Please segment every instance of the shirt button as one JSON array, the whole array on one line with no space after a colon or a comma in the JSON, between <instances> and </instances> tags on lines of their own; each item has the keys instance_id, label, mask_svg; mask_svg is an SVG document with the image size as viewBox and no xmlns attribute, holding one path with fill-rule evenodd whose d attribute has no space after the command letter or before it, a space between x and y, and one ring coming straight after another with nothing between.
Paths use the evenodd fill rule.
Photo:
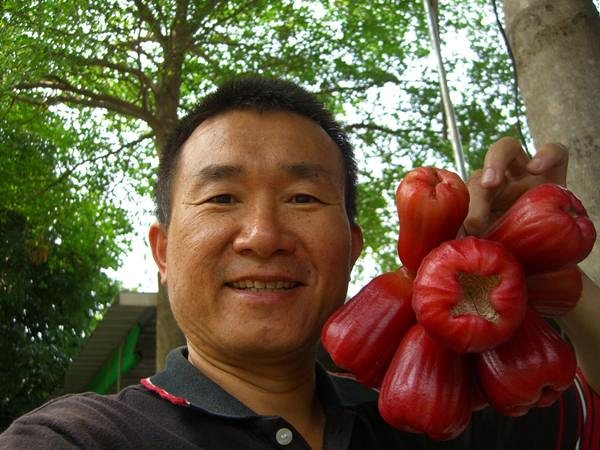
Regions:
<instances>
[{"instance_id":1,"label":"shirt button","mask_svg":"<svg viewBox=\"0 0 600 450\"><path fill-rule=\"evenodd\" d=\"M283 427L285 428L280 428L276 433L276 441L281 445L286 445L290 444L293 438L293 434L291 430L287 428Z\"/></svg>"}]
</instances>

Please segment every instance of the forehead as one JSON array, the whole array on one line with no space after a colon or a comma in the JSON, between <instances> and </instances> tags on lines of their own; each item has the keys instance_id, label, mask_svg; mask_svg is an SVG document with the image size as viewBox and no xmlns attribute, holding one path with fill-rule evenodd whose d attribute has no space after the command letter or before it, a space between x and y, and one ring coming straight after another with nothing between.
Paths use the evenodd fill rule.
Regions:
<instances>
[{"instance_id":1,"label":"forehead","mask_svg":"<svg viewBox=\"0 0 600 450\"><path fill-rule=\"evenodd\" d=\"M242 165L264 170L289 164L306 163L319 165L342 183L345 179L343 159L340 150L328 134L314 121L294 113L285 111L271 111L261 112L250 110L234 110L208 119L198 126L183 145L178 166L179 175L196 172L205 166L213 164L225 164Z\"/></svg>"}]
</instances>

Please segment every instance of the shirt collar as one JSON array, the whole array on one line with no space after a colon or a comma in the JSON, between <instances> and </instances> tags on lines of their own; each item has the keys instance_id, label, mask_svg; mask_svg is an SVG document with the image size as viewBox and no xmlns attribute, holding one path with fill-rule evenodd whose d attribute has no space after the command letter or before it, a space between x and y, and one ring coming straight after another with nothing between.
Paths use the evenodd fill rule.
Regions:
<instances>
[{"instance_id":1,"label":"shirt collar","mask_svg":"<svg viewBox=\"0 0 600 450\"><path fill-rule=\"evenodd\" d=\"M201 409L211 414L233 418L255 418L259 416L201 372L187 360L187 347L179 347L169 353L166 360L166 367L164 371L147 378L141 380L142 385L174 404ZM323 406L326 410L342 406L342 402L331 377L319 363L316 367L316 382L318 395Z\"/></svg>"}]
</instances>

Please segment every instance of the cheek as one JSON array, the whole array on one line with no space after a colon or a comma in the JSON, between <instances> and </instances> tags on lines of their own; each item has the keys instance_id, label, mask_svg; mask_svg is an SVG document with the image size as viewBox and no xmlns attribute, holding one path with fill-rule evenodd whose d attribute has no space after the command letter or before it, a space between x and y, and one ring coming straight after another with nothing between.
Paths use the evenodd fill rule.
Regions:
<instances>
[{"instance_id":1,"label":"cheek","mask_svg":"<svg viewBox=\"0 0 600 450\"><path fill-rule=\"evenodd\" d=\"M196 226L192 227L185 225L172 229L168 240L169 244L167 250L167 262L169 274L168 281L168 285L169 291L178 296L193 288L193 284L200 282L200 275L204 272L202 265L207 263L207 255L211 253L209 244L212 240L207 232L206 228Z\"/></svg>"},{"instance_id":2,"label":"cheek","mask_svg":"<svg viewBox=\"0 0 600 450\"><path fill-rule=\"evenodd\" d=\"M179 255L186 255L187 258L193 260L205 258L215 253L218 249L222 248L230 235L231 221L223 217L216 217L209 220L204 216L200 214L195 214L193 210L184 216L179 218L179 225L174 237L171 241L176 245L174 252ZM179 261L179 264L185 265L185 261Z\"/></svg>"},{"instance_id":3,"label":"cheek","mask_svg":"<svg viewBox=\"0 0 600 450\"><path fill-rule=\"evenodd\" d=\"M314 252L314 260L319 267L319 271L327 278L325 281L333 286L346 285L348 281L351 268L351 238L349 226L345 220L340 220L336 222L330 222L315 229L319 230L312 234L311 243Z\"/></svg>"},{"instance_id":4,"label":"cheek","mask_svg":"<svg viewBox=\"0 0 600 450\"><path fill-rule=\"evenodd\" d=\"M327 249L326 258L332 259L333 258L337 260L338 264L346 268L351 258L351 235L349 225L345 219L343 220L338 220L337 223L330 223L325 225L321 228L319 234L322 235L322 246Z\"/></svg>"}]
</instances>

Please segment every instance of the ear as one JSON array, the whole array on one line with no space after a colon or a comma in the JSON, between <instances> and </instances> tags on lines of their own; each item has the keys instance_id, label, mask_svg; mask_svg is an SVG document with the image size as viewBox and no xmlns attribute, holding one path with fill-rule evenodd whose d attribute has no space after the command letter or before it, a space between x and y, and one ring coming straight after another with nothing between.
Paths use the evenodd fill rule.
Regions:
<instances>
[{"instance_id":1,"label":"ear","mask_svg":"<svg viewBox=\"0 0 600 450\"><path fill-rule=\"evenodd\" d=\"M364 243L363 238L363 234L361 228L356 224L351 224L351 232L352 248L351 250L352 264L353 267L359 256L362 251Z\"/></svg>"},{"instance_id":2,"label":"ear","mask_svg":"<svg viewBox=\"0 0 600 450\"><path fill-rule=\"evenodd\" d=\"M165 228L162 224L155 222L150 227L148 236L153 257L159 270L161 284L166 285L167 281L167 263L166 259L167 249L167 232Z\"/></svg>"}]
</instances>

